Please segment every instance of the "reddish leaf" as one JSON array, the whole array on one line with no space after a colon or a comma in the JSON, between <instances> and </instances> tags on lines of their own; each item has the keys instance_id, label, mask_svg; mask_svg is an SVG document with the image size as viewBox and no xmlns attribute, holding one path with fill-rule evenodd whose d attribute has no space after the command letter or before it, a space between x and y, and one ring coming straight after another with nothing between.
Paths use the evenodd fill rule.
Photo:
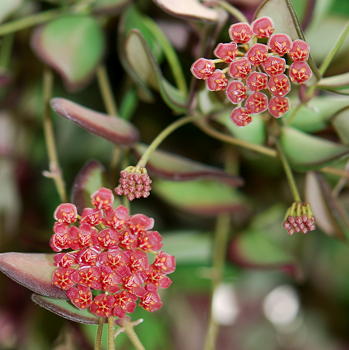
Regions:
<instances>
[{"instance_id":1,"label":"reddish leaf","mask_svg":"<svg viewBox=\"0 0 349 350\"><path fill-rule=\"evenodd\" d=\"M220 169L208 166L174 154L158 150L158 151L153 152L147 165L147 169L152 173L162 178L177 181L187 181L189 180L205 178L218 180L226 183L232 186L240 186L244 183L240 177L227 174L227 173ZM139 157L145 152L147 146L143 144L136 144L134 147L135 154Z\"/></svg>"},{"instance_id":2,"label":"reddish leaf","mask_svg":"<svg viewBox=\"0 0 349 350\"><path fill-rule=\"evenodd\" d=\"M51 283L51 277L55 267L53 264L53 258L54 254L30 253L22 253L10 252L0 254L0 271L13 280L34 292L43 295L58 298L66 298L65 292L55 287Z\"/></svg>"},{"instance_id":3,"label":"reddish leaf","mask_svg":"<svg viewBox=\"0 0 349 350\"><path fill-rule=\"evenodd\" d=\"M72 190L72 201L77 207L80 214L83 208L90 206L90 195L102 186L103 174L105 171L105 167L98 161L93 160L88 162L87 162L79 172L75 178Z\"/></svg>"},{"instance_id":4,"label":"reddish leaf","mask_svg":"<svg viewBox=\"0 0 349 350\"><path fill-rule=\"evenodd\" d=\"M37 294L33 294L31 298L33 302L51 312L69 320L75 322L86 324L97 324L99 318L89 312L89 311L76 308L71 303L66 300L45 297Z\"/></svg>"},{"instance_id":5,"label":"reddish leaf","mask_svg":"<svg viewBox=\"0 0 349 350\"><path fill-rule=\"evenodd\" d=\"M118 117L113 117L94 111L62 98L55 98L51 100L51 107L56 113L74 122L83 128L92 133L102 137L116 144L128 145L132 144L138 140L138 131L132 124Z\"/></svg>"}]
</instances>

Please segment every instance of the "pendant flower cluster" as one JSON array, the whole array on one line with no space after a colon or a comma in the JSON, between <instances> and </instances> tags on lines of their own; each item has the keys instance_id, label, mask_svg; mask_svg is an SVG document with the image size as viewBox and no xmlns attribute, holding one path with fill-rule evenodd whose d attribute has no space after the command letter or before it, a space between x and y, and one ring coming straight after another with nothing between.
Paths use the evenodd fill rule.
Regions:
<instances>
[{"instance_id":1,"label":"pendant flower cluster","mask_svg":"<svg viewBox=\"0 0 349 350\"><path fill-rule=\"evenodd\" d=\"M168 288L172 282L167 275L175 271L175 258L160 250L162 246L162 238L158 231L152 231L154 220L142 214L129 215L127 208L120 206L113 208L114 197L112 191L106 188L101 188L91 196L92 208L85 208L79 217L75 205L71 203L64 203L58 206L54 214L55 222L53 229L54 233L50 241L51 247L56 253L54 261L57 268L54 272L52 278L53 285L65 291L72 304L81 309L87 309L94 314L100 317L116 316L120 318L124 317L126 313L132 313L139 300L139 305L148 311L155 311L162 307L162 302L158 293L158 288ZM147 256L151 254L155 255L151 263Z\"/></svg>"},{"instance_id":2,"label":"pendant flower cluster","mask_svg":"<svg viewBox=\"0 0 349 350\"><path fill-rule=\"evenodd\" d=\"M251 25L242 22L231 25L229 29L230 43L219 43L213 52L217 59L211 59L200 58L193 63L191 71L196 78L205 80L207 89L211 91L219 91L224 90L229 101L238 106L231 112L231 119L237 126L245 126L252 121L251 114L256 114L268 111L274 118L279 118L289 110L289 101L286 95L291 91L291 83L303 84L310 79L312 72L309 66L306 62L309 57L309 45L302 40L293 40L286 34L274 34L274 26L270 17L263 17L254 21ZM216 69L216 64L228 64L224 69ZM227 72L232 79L228 81Z\"/></svg>"},{"instance_id":3,"label":"pendant flower cluster","mask_svg":"<svg viewBox=\"0 0 349 350\"><path fill-rule=\"evenodd\" d=\"M315 219L312 213L312 211L309 203L304 203L296 202L288 209L283 225L283 227L287 230L289 235L293 235L296 232L302 232L305 234L316 229L315 223Z\"/></svg>"},{"instance_id":4,"label":"pendant flower cluster","mask_svg":"<svg viewBox=\"0 0 349 350\"><path fill-rule=\"evenodd\" d=\"M120 173L119 185L115 189L115 193L120 196L123 195L127 197L131 201L137 198L147 198L150 194L152 181L147 173L146 168L138 168L133 166L129 166Z\"/></svg>"}]
</instances>

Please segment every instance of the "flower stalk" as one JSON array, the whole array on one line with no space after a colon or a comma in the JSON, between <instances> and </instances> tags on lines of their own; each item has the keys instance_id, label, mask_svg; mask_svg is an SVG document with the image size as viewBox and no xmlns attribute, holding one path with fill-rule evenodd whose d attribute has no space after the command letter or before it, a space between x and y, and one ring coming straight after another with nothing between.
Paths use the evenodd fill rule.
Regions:
<instances>
[{"instance_id":1,"label":"flower stalk","mask_svg":"<svg viewBox=\"0 0 349 350\"><path fill-rule=\"evenodd\" d=\"M137 350L145 350L145 348L135 332L134 327L132 322L128 320L124 320L122 323L122 325L129 339L134 346Z\"/></svg>"},{"instance_id":2,"label":"flower stalk","mask_svg":"<svg viewBox=\"0 0 349 350\"><path fill-rule=\"evenodd\" d=\"M114 317L110 316L112 317L108 317L108 350L115 350L114 332Z\"/></svg>"},{"instance_id":3,"label":"flower stalk","mask_svg":"<svg viewBox=\"0 0 349 350\"><path fill-rule=\"evenodd\" d=\"M59 163L57 152L52 120L50 114L50 107L49 102L52 96L53 82L53 74L49 68L45 68L43 75L43 97L44 103L43 126L44 132L49 162L49 172L45 172L44 175L53 179L54 182L61 201L63 202L67 201L67 196L64 181Z\"/></svg>"},{"instance_id":4,"label":"flower stalk","mask_svg":"<svg viewBox=\"0 0 349 350\"><path fill-rule=\"evenodd\" d=\"M104 318L100 317L98 320L98 326L95 341L95 345L94 350L102 350L101 345L103 331L104 323Z\"/></svg>"}]
</instances>

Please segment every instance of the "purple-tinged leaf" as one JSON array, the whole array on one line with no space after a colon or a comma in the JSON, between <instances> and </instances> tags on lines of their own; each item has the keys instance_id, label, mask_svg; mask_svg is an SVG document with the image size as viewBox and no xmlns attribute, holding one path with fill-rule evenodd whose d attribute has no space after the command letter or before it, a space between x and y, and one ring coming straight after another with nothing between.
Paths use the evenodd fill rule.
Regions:
<instances>
[{"instance_id":1,"label":"purple-tinged leaf","mask_svg":"<svg viewBox=\"0 0 349 350\"><path fill-rule=\"evenodd\" d=\"M175 181L185 181L205 178L209 179L213 179L224 182L232 186L240 186L244 183L240 177L227 174L227 173L220 169L208 166L177 155L162 151L156 150L158 151L153 152L147 164L147 169L153 174L162 178ZM139 158L144 153L147 148L147 146L143 144L136 144L133 149Z\"/></svg>"},{"instance_id":2,"label":"purple-tinged leaf","mask_svg":"<svg viewBox=\"0 0 349 350\"><path fill-rule=\"evenodd\" d=\"M66 99L60 98L55 98L51 100L51 107L56 113L74 122L83 128L92 133L102 137L114 143L124 145L130 145L134 143L138 140L138 130L130 123L118 117L112 117L92 110L79 105Z\"/></svg>"},{"instance_id":3,"label":"purple-tinged leaf","mask_svg":"<svg viewBox=\"0 0 349 350\"><path fill-rule=\"evenodd\" d=\"M241 216L247 213L247 206L245 201L241 195L233 188L223 183L211 180L198 180L182 182L177 182L161 180L155 180L153 186L154 192L160 197L170 204L187 212L203 215L216 215L220 213L235 213Z\"/></svg>"},{"instance_id":4,"label":"purple-tinged leaf","mask_svg":"<svg viewBox=\"0 0 349 350\"><path fill-rule=\"evenodd\" d=\"M84 208L91 206L90 199L91 194L95 192L98 189L103 186L103 176L105 171L105 167L99 162L95 160L87 162L79 172L75 178L72 190L72 201L77 207L79 213L81 213Z\"/></svg>"},{"instance_id":5,"label":"purple-tinged leaf","mask_svg":"<svg viewBox=\"0 0 349 350\"><path fill-rule=\"evenodd\" d=\"M293 276L299 277L299 269L295 262L295 258L275 242L265 235L265 233L261 231L252 231L247 231L235 237L231 243L229 250L229 258L235 263L246 268L271 269L280 269Z\"/></svg>"},{"instance_id":6,"label":"purple-tinged leaf","mask_svg":"<svg viewBox=\"0 0 349 350\"><path fill-rule=\"evenodd\" d=\"M219 19L219 13L217 10L207 7L202 4L197 0L154 0L154 2L166 12L174 16L186 19L192 19L208 21L213 22L217 22Z\"/></svg>"},{"instance_id":7,"label":"purple-tinged leaf","mask_svg":"<svg viewBox=\"0 0 349 350\"><path fill-rule=\"evenodd\" d=\"M64 15L41 26L34 31L31 43L33 49L40 59L57 71L62 77L69 91L77 90L87 84L91 79L97 67L103 56L105 48L105 42L102 30L95 18L84 15Z\"/></svg>"},{"instance_id":8,"label":"purple-tinged leaf","mask_svg":"<svg viewBox=\"0 0 349 350\"><path fill-rule=\"evenodd\" d=\"M46 297L36 294L32 294L32 301L40 306L53 313L59 316L67 319L74 322L85 324L98 324L98 317L94 315L87 310L83 309L79 309L72 305L69 301L60 299Z\"/></svg>"},{"instance_id":9,"label":"purple-tinged leaf","mask_svg":"<svg viewBox=\"0 0 349 350\"><path fill-rule=\"evenodd\" d=\"M306 200L310 203L316 221L316 225L329 236L332 236L340 239L349 238L349 219L337 198L334 197L328 184L321 175L313 172L308 172L306 177L305 192Z\"/></svg>"},{"instance_id":10,"label":"purple-tinged leaf","mask_svg":"<svg viewBox=\"0 0 349 350\"><path fill-rule=\"evenodd\" d=\"M54 254L32 253L23 253L9 252L9 253L0 253L0 271L13 280L34 292L43 295L58 298L66 298L65 292L58 288L52 285L51 281L53 272L55 268L53 264L53 258Z\"/></svg>"}]
</instances>

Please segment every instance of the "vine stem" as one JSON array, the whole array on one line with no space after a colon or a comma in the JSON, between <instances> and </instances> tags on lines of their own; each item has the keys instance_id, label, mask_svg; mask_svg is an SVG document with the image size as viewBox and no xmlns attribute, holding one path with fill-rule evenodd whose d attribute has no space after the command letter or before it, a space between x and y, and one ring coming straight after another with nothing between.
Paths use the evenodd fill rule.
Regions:
<instances>
[{"instance_id":1,"label":"vine stem","mask_svg":"<svg viewBox=\"0 0 349 350\"><path fill-rule=\"evenodd\" d=\"M57 17L62 14L62 10L58 10L54 9L56 10L51 10L43 12L29 16L10 22L0 25L0 35L4 35L18 31L26 28L46 22Z\"/></svg>"},{"instance_id":2,"label":"vine stem","mask_svg":"<svg viewBox=\"0 0 349 350\"><path fill-rule=\"evenodd\" d=\"M53 74L49 68L45 67L43 75L43 96L44 104L43 123L43 127L45 139L49 162L49 172L45 172L45 176L52 178L54 182L61 201L66 203L67 197L64 181L59 163L57 152L52 120L50 114L51 112L49 102L52 96L53 82Z\"/></svg>"},{"instance_id":3,"label":"vine stem","mask_svg":"<svg viewBox=\"0 0 349 350\"><path fill-rule=\"evenodd\" d=\"M203 132L210 136L214 138L222 141L226 143L245 148L274 158L278 156L277 152L271 148L259 145L253 144L243 140L237 139L231 136L220 132L210 127L207 122L202 119L195 124L203 131ZM344 170L331 167L324 167L319 170L323 173L330 174L349 179L349 171Z\"/></svg>"},{"instance_id":4,"label":"vine stem","mask_svg":"<svg viewBox=\"0 0 349 350\"><path fill-rule=\"evenodd\" d=\"M199 117L201 116L196 115L194 116L186 116L179 119L174 122L161 131L148 147L141 157L136 166L137 168L141 168L145 167L151 155L165 138L177 129L182 126L186 124L195 121Z\"/></svg>"},{"instance_id":5,"label":"vine stem","mask_svg":"<svg viewBox=\"0 0 349 350\"><path fill-rule=\"evenodd\" d=\"M114 330L114 317L112 316L110 317L108 317L108 350L115 350Z\"/></svg>"},{"instance_id":6,"label":"vine stem","mask_svg":"<svg viewBox=\"0 0 349 350\"><path fill-rule=\"evenodd\" d=\"M94 350L102 350L101 345L102 336L103 332L104 322L104 318L100 317L98 320L98 326L96 335L95 342Z\"/></svg>"},{"instance_id":7,"label":"vine stem","mask_svg":"<svg viewBox=\"0 0 349 350\"><path fill-rule=\"evenodd\" d=\"M214 350L219 328L219 326L214 317L213 306L213 302L215 294L217 290L222 282L223 271L224 269L225 255L229 232L230 222L230 218L229 214L221 214L217 217L215 233L214 239L213 262L212 293L212 297L208 328L206 335L204 346L204 350Z\"/></svg>"},{"instance_id":8,"label":"vine stem","mask_svg":"<svg viewBox=\"0 0 349 350\"><path fill-rule=\"evenodd\" d=\"M288 181L290 189L294 198L295 202L300 202L302 201L292 172L291 168L285 155L278 141L277 140L276 145L278 151L279 157L281 161Z\"/></svg>"},{"instance_id":9,"label":"vine stem","mask_svg":"<svg viewBox=\"0 0 349 350\"><path fill-rule=\"evenodd\" d=\"M243 13L236 8L226 2L227 1L221 0L216 0L215 3L224 9L238 20L242 22L248 22L247 18L245 17Z\"/></svg>"},{"instance_id":10,"label":"vine stem","mask_svg":"<svg viewBox=\"0 0 349 350\"><path fill-rule=\"evenodd\" d=\"M125 332L132 343L137 350L145 350L145 348L138 337L134 329L132 322L126 320L122 322L122 327L124 328Z\"/></svg>"},{"instance_id":11,"label":"vine stem","mask_svg":"<svg viewBox=\"0 0 349 350\"><path fill-rule=\"evenodd\" d=\"M97 78L100 90L106 110L109 115L116 116L117 114L117 109L116 104L114 100L112 91L110 83L108 77L105 65L99 65L97 69Z\"/></svg>"}]
</instances>

